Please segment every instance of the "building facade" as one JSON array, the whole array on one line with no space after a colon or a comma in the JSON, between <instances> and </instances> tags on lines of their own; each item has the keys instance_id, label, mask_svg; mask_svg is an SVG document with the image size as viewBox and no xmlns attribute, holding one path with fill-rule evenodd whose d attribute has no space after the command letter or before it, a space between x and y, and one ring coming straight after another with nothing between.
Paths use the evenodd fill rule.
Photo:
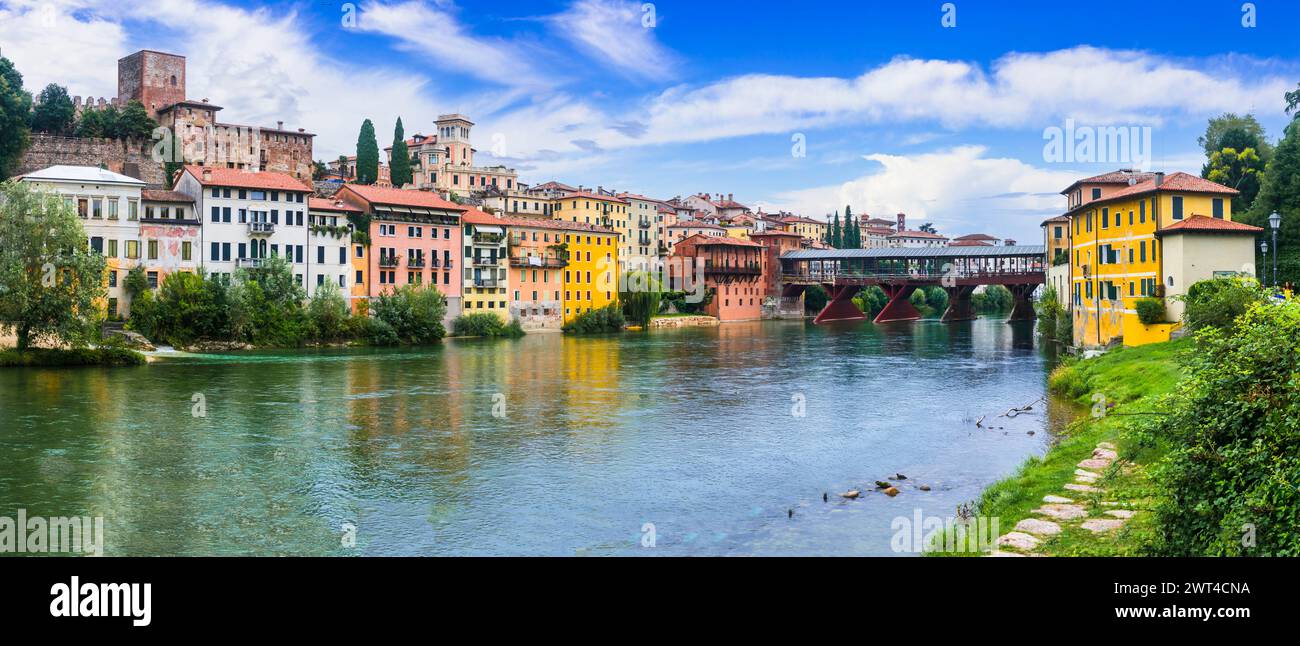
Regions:
<instances>
[{"instance_id":1,"label":"building facade","mask_svg":"<svg viewBox=\"0 0 1300 646\"><path fill-rule=\"evenodd\" d=\"M503 222L477 209L469 208L462 216L464 246L463 275L463 305L465 313L485 312L496 315L507 323L510 319L509 306L510 272L508 240Z\"/></svg>"},{"instance_id":2,"label":"building facade","mask_svg":"<svg viewBox=\"0 0 1300 646\"><path fill-rule=\"evenodd\" d=\"M703 311L723 322L760 319L764 294L763 247L757 243L725 236L717 237L694 235L675 244L674 256L691 261L683 267L693 267L703 264L704 284L711 297Z\"/></svg>"}]
</instances>

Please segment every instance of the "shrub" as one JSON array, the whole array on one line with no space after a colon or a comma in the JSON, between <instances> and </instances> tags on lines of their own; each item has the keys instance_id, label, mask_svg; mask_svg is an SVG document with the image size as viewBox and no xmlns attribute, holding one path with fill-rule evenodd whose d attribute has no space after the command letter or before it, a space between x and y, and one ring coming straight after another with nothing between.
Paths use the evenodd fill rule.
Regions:
<instances>
[{"instance_id":1,"label":"shrub","mask_svg":"<svg viewBox=\"0 0 1300 646\"><path fill-rule=\"evenodd\" d=\"M1266 293L1255 280L1247 278L1225 278L1201 281L1192 285L1187 294L1179 297L1185 305L1183 319L1189 329L1196 330L1208 327L1227 328L1252 305L1266 300Z\"/></svg>"},{"instance_id":2,"label":"shrub","mask_svg":"<svg viewBox=\"0 0 1300 646\"><path fill-rule=\"evenodd\" d=\"M1060 303L1057 291L1054 286L1048 285L1036 304L1037 322L1037 330L1041 338L1045 340L1059 341L1059 327L1065 307Z\"/></svg>"},{"instance_id":3,"label":"shrub","mask_svg":"<svg viewBox=\"0 0 1300 646\"><path fill-rule=\"evenodd\" d=\"M101 348L51 349L8 350L0 351L0 367L60 367L83 366L123 366L142 365L146 363L144 355L128 349L119 347Z\"/></svg>"},{"instance_id":4,"label":"shrub","mask_svg":"<svg viewBox=\"0 0 1300 646\"><path fill-rule=\"evenodd\" d=\"M1136 311L1140 322L1145 325L1164 323L1166 318L1166 309L1164 301L1158 298L1143 298L1136 301Z\"/></svg>"},{"instance_id":5,"label":"shrub","mask_svg":"<svg viewBox=\"0 0 1300 646\"><path fill-rule=\"evenodd\" d=\"M1300 390L1295 387L1295 375L1300 374L1300 303L1290 302L1280 305L1254 304L1230 328L1206 327L1195 334L1195 348L1185 359L1185 377L1167 403L1172 413L1158 423L1160 437L1172 447L1154 475L1168 487L1170 496L1157 507L1162 551L1172 555L1246 555L1300 556L1300 532L1294 520L1300 516L1300 456L1295 448L1300 445ZM1249 527L1254 546L1242 544Z\"/></svg>"},{"instance_id":6,"label":"shrub","mask_svg":"<svg viewBox=\"0 0 1300 646\"><path fill-rule=\"evenodd\" d=\"M616 303L601 308L594 309L579 315L571 321L565 324L562 328L564 332L586 334L621 331L626 324L620 307Z\"/></svg>"},{"instance_id":7,"label":"shrub","mask_svg":"<svg viewBox=\"0 0 1300 646\"><path fill-rule=\"evenodd\" d=\"M979 313L997 314L1008 312L1012 309L1014 298L1009 289L1001 285L988 285L983 291L972 294L971 299L973 309Z\"/></svg>"},{"instance_id":8,"label":"shrub","mask_svg":"<svg viewBox=\"0 0 1300 646\"><path fill-rule=\"evenodd\" d=\"M819 285L811 285L806 288L804 296L805 312L817 313L824 309L829 299L829 295L823 287Z\"/></svg>"},{"instance_id":9,"label":"shrub","mask_svg":"<svg viewBox=\"0 0 1300 646\"><path fill-rule=\"evenodd\" d=\"M311 336L318 341L326 342L339 340L348 336L350 315L347 303L340 290L333 282L325 281L307 306L307 315Z\"/></svg>"},{"instance_id":10,"label":"shrub","mask_svg":"<svg viewBox=\"0 0 1300 646\"><path fill-rule=\"evenodd\" d=\"M501 317L496 314L485 312L476 312L458 316L453 322L453 334L457 336L480 337L517 337L525 334L518 321L505 322Z\"/></svg>"},{"instance_id":11,"label":"shrub","mask_svg":"<svg viewBox=\"0 0 1300 646\"><path fill-rule=\"evenodd\" d=\"M431 287L408 284L399 288L390 294L381 296L375 300L371 309L373 317L388 324L400 343L419 344L432 343L440 340L446 332L442 322L446 312L446 300L443 294Z\"/></svg>"}]
</instances>

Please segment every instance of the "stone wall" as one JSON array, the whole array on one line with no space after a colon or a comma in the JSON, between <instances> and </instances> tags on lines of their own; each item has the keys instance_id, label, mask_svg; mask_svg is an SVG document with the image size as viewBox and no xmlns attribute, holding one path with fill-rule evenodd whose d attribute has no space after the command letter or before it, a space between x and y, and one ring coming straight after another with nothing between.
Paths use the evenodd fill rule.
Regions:
<instances>
[{"instance_id":1,"label":"stone wall","mask_svg":"<svg viewBox=\"0 0 1300 646\"><path fill-rule=\"evenodd\" d=\"M140 139L77 138L43 134L32 134L30 145L19 161L17 174L25 174L56 165L90 166L97 167L102 164L111 171L139 179L156 188L164 186L164 174L162 163L152 159L153 141Z\"/></svg>"},{"instance_id":2,"label":"stone wall","mask_svg":"<svg viewBox=\"0 0 1300 646\"><path fill-rule=\"evenodd\" d=\"M795 297L769 296L763 299L761 305L761 319L801 319L806 317L802 296Z\"/></svg>"}]
</instances>

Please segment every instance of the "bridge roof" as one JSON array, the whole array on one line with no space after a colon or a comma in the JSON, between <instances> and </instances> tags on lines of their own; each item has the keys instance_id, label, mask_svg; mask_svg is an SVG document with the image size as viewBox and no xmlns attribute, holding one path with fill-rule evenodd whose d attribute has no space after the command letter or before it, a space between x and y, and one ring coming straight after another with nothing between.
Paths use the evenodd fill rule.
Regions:
<instances>
[{"instance_id":1,"label":"bridge roof","mask_svg":"<svg viewBox=\"0 0 1300 646\"><path fill-rule=\"evenodd\" d=\"M930 258L991 257L1027 256L1043 256L1046 252L1045 247L1041 245L1018 245L1014 246L955 246L912 248L887 248L883 247L854 249L808 249L789 252L781 256L781 260L834 260L854 258L895 259Z\"/></svg>"}]
</instances>

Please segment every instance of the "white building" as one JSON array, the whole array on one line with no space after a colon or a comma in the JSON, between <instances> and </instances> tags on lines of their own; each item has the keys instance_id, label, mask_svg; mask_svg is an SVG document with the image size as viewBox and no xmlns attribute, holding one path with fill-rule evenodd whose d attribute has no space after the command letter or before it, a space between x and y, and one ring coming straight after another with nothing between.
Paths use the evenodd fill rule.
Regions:
<instances>
[{"instance_id":1,"label":"white building","mask_svg":"<svg viewBox=\"0 0 1300 646\"><path fill-rule=\"evenodd\" d=\"M256 172L234 169L186 166L176 183L176 190L193 198L202 222L200 251L202 265L212 277L230 281L238 268L254 268L271 255L280 256L289 261L299 284L308 288L308 250L311 243L308 220L310 188L289 175L270 172Z\"/></svg>"},{"instance_id":2,"label":"white building","mask_svg":"<svg viewBox=\"0 0 1300 646\"><path fill-rule=\"evenodd\" d=\"M361 210L340 200L315 198L309 198L308 224L309 228L309 250L306 272L308 294L315 296L316 290L327 282L331 282L339 287L346 299L348 293L349 277L352 271L351 261L348 254L354 228L347 216L360 214Z\"/></svg>"},{"instance_id":3,"label":"white building","mask_svg":"<svg viewBox=\"0 0 1300 646\"><path fill-rule=\"evenodd\" d=\"M89 248L106 256L107 313L112 317L129 315L129 299L124 290L124 280L129 270L139 265L143 256L158 257L160 241L140 239L141 192L146 184L137 179L95 167L58 165L18 177L19 181L31 184L36 188L57 194L82 217Z\"/></svg>"},{"instance_id":4,"label":"white building","mask_svg":"<svg viewBox=\"0 0 1300 646\"><path fill-rule=\"evenodd\" d=\"M913 248L940 247L948 246L949 239L942 235L916 230L904 230L888 235L889 247Z\"/></svg>"},{"instance_id":5,"label":"white building","mask_svg":"<svg viewBox=\"0 0 1300 646\"><path fill-rule=\"evenodd\" d=\"M620 236L619 263L621 272L630 269L649 269L657 258L660 241L659 224L663 218L659 212L662 201L635 194L622 193L617 196L628 202L627 227L619 228Z\"/></svg>"}]
</instances>

